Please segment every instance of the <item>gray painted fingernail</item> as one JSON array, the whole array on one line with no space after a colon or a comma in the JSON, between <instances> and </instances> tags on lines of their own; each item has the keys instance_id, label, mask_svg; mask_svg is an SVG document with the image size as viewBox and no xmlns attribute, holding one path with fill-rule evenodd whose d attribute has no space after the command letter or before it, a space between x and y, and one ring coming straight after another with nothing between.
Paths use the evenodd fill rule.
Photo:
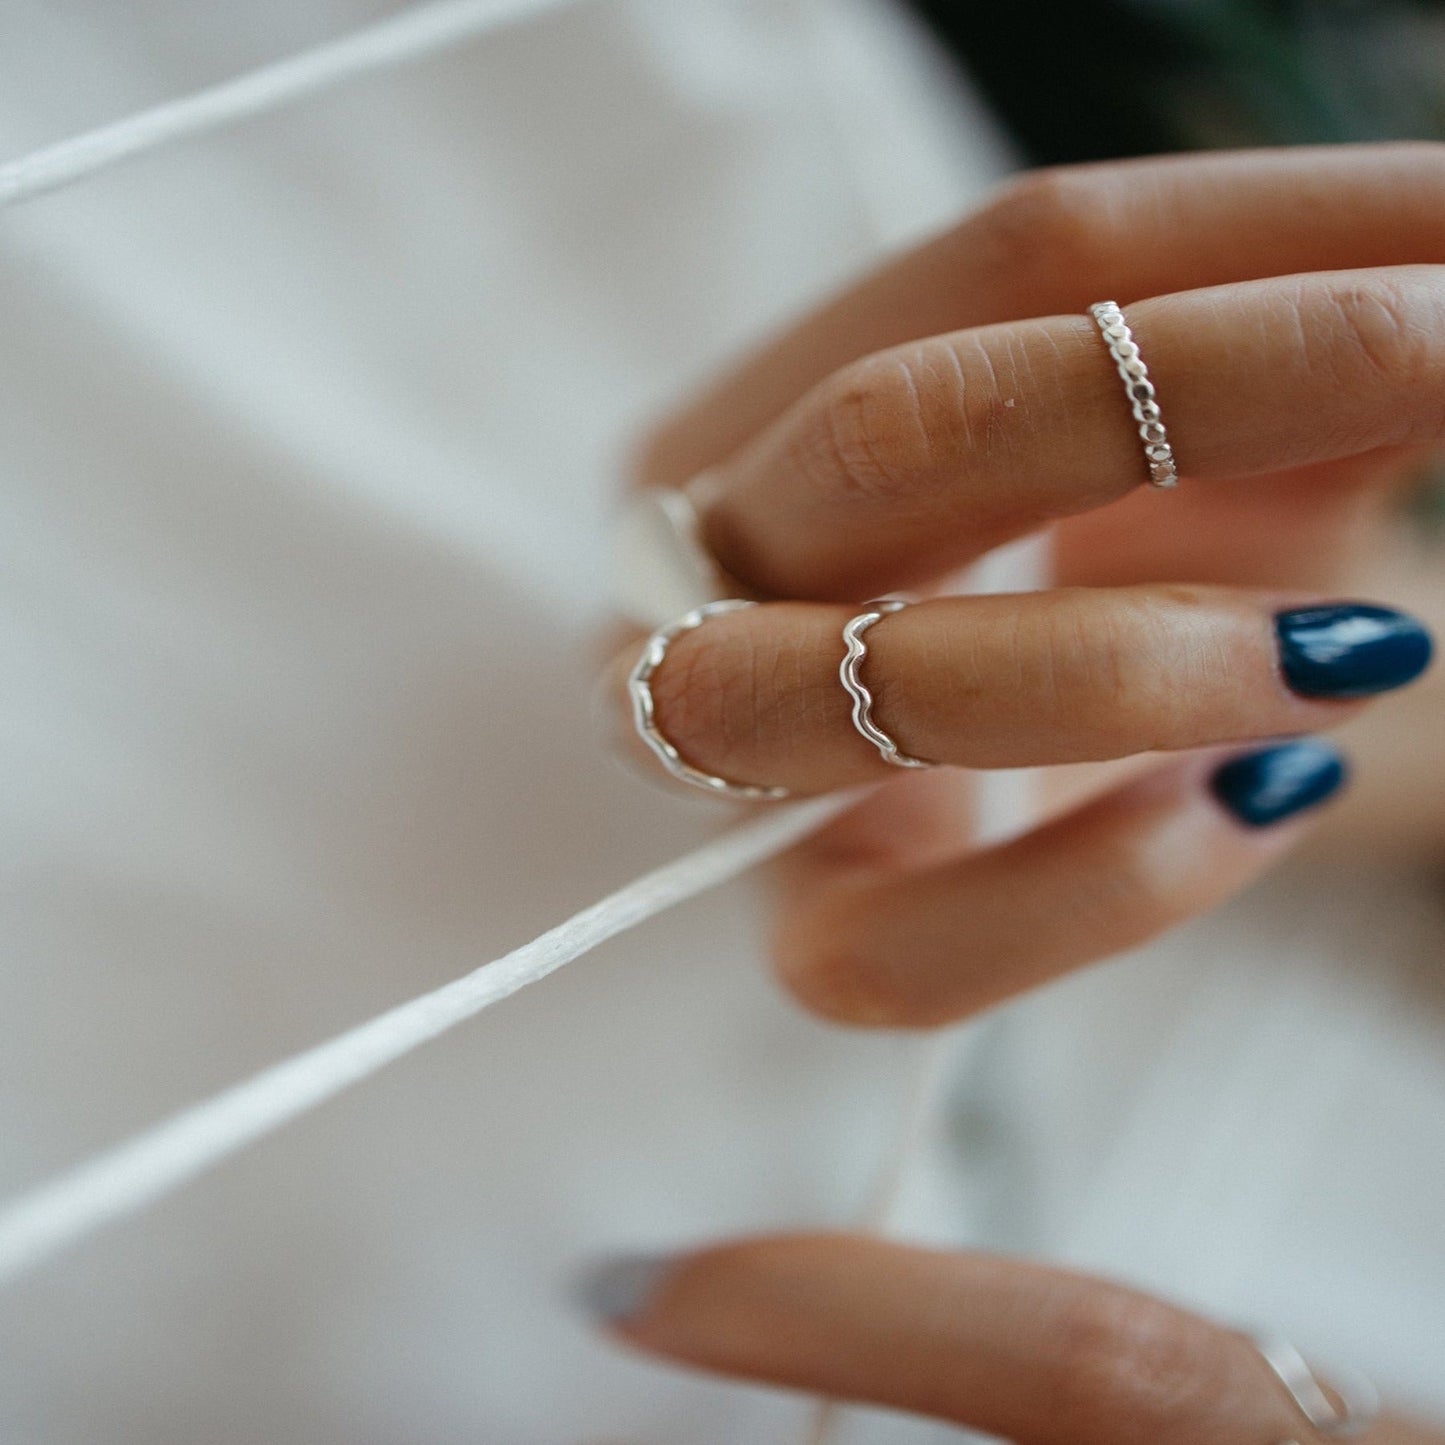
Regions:
<instances>
[{"instance_id":1,"label":"gray painted fingernail","mask_svg":"<svg viewBox=\"0 0 1445 1445\"><path fill-rule=\"evenodd\" d=\"M587 1315L602 1324L621 1324L636 1315L648 1301L670 1268L672 1261L670 1256L635 1254L602 1260L582 1271L574 1285L574 1297Z\"/></svg>"}]
</instances>

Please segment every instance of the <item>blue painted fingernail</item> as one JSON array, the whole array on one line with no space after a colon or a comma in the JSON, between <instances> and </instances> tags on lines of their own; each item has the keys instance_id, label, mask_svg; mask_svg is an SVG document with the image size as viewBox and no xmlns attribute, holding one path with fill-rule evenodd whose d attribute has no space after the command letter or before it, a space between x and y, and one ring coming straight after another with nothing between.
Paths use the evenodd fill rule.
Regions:
<instances>
[{"instance_id":1,"label":"blue painted fingernail","mask_svg":"<svg viewBox=\"0 0 1445 1445\"><path fill-rule=\"evenodd\" d=\"M1333 746L1316 739L1301 739L1233 758L1218 769L1209 781L1212 794L1234 817L1252 829L1266 827L1319 804L1336 792L1348 778L1344 757Z\"/></svg>"},{"instance_id":2,"label":"blue painted fingernail","mask_svg":"<svg viewBox=\"0 0 1445 1445\"><path fill-rule=\"evenodd\" d=\"M1374 605L1351 603L1291 610L1277 614L1275 622L1283 671L1287 683L1295 693L1311 697L1348 698L1367 696L1400 687L1421 674L1430 662L1434 645L1428 631L1419 621L1405 613Z\"/></svg>"},{"instance_id":3,"label":"blue painted fingernail","mask_svg":"<svg viewBox=\"0 0 1445 1445\"><path fill-rule=\"evenodd\" d=\"M636 1254L603 1260L584 1270L574 1283L574 1297L587 1315L602 1324L620 1324L634 1316L647 1302L673 1263L668 1256Z\"/></svg>"}]
</instances>

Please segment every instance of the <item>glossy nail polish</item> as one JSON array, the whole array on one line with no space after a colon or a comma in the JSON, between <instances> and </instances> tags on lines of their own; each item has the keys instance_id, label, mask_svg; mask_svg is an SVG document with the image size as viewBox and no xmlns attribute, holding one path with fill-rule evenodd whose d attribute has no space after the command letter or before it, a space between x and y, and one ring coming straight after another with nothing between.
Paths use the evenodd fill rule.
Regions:
<instances>
[{"instance_id":1,"label":"glossy nail polish","mask_svg":"<svg viewBox=\"0 0 1445 1445\"><path fill-rule=\"evenodd\" d=\"M1295 693L1311 697L1342 698L1362 697L1399 687L1419 676L1430 662L1433 646L1430 634L1420 622L1406 614L1376 605L1349 603L1279 612L1275 619L1282 668L1286 682Z\"/></svg>"},{"instance_id":2,"label":"glossy nail polish","mask_svg":"<svg viewBox=\"0 0 1445 1445\"><path fill-rule=\"evenodd\" d=\"M1239 821L1250 828L1261 828L1279 822L1320 803L1339 790L1348 777L1344 757L1332 745L1316 739L1300 739L1236 757L1222 765L1211 778L1210 789L1221 805Z\"/></svg>"},{"instance_id":3,"label":"glossy nail polish","mask_svg":"<svg viewBox=\"0 0 1445 1445\"><path fill-rule=\"evenodd\" d=\"M574 1284L574 1296L586 1314L601 1324L620 1324L635 1315L645 1304L667 1271L671 1262L668 1257L637 1254L603 1260L583 1272Z\"/></svg>"}]
</instances>

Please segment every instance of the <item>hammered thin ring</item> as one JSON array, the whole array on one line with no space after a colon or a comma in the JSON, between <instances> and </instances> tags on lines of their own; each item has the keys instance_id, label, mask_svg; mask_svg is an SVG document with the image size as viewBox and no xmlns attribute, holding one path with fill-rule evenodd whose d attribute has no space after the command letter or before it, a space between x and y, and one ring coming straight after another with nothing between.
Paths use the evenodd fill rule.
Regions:
<instances>
[{"instance_id":1,"label":"hammered thin ring","mask_svg":"<svg viewBox=\"0 0 1445 1445\"><path fill-rule=\"evenodd\" d=\"M869 651L861 635L882 618L909 605L905 599L883 598L865 604L866 610L854 617L844 626L842 634L847 650L839 669L839 677L852 702L852 722L857 731L876 748L885 762L901 768L920 769L935 767L935 763L909 755L901 750L896 741L880 728L872 716L873 696L861 678L861 666Z\"/></svg>"},{"instance_id":2,"label":"hammered thin ring","mask_svg":"<svg viewBox=\"0 0 1445 1445\"><path fill-rule=\"evenodd\" d=\"M671 642L679 636L700 626L712 617L756 606L756 601L724 598L696 608L651 634L628 678L628 688L634 725L639 736L670 774L680 781L713 794L745 801L777 801L791 796L789 790L782 787L739 783L706 772L689 764L660 729L656 721L651 679L664 660Z\"/></svg>"},{"instance_id":3,"label":"hammered thin ring","mask_svg":"<svg viewBox=\"0 0 1445 1445\"><path fill-rule=\"evenodd\" d=\"M1317 1376L1294 1345L1279 1336L1250 1336L1251 1341L1265 1362L1285 1387L1297 1409L1315 1431L1331 1439L1343 1439L1361 1436L1374 1423L1380 1408L1379 1396L1372 1382L1355 1372L1333 1384L1341 1403L1337 1408L1331 1401ZM1297 1441L1287 1440L1279 1445L1298 1445Z\"/></svg>"},{"instance_id":4,"label":"hammered thin ring","mask_svg":"<svg viewBox=\"0 0 1445 1445\"><path fill-rule=\"evenodd\" d=\"M1150 484L1158 489L1175 488L1179 479L1176 460L1162 421L1155 390L1132 333L1118 304L1111 300L1096 303L1089 308L1119 373L1143 444Z\"/></svg>"}]
</instances>

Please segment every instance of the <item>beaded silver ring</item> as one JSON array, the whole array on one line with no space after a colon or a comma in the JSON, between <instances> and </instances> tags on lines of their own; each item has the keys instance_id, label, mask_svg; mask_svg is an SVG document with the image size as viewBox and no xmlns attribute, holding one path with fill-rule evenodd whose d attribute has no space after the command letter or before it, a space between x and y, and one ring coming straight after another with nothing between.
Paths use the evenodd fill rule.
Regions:
<instances>
[{"instance_id":1,"label":"beaded silver ring","mask_svg":"<svg viewBox=\"0 0 1445 1445\"><path fill-rule=\"evenodd\" d=\"M688 610L715 600L746 597L750 590L728 575L712 555L702 536L701 511L715 483L710 473L701 473L682 488L636 487L623 497L614 516L612 532L614 611L649 632Z\"/></svg>"},{"instance_id":2,"label":"beaded silver ring","mask_svg":"<svg viewBox=\"0 0 1445 1445\"><path fill-rule=\"evenodd\" d=\"M1097 325L1124 384L1126 394L1143 443L1150 484L1157 488L1168 489L1176 486L1179 479L1176 459L1163 424L1155 390L1132 333L1118 304L1113 301L1102 301L1091 306L1089 311Z\"/></svg>"},{"instance_id":3,"label":"beaded silver ring","mask_svg":"<svg viewBox=\"0 0 1445 1445\"><path fill-rule=\"evenodd\" d=\"M885 762L901 768L918 769L935 767L935 763L909 755L901 750L896 741L880 728L872 716L873 696L861 677L861 666L869 651L862 634L884 617L909 605L905 599L883 598L864 604L867 610L851 619L843 629L842 636L847 649L839 669L839 677L852 702L852 722L857 731L876 747Z\"/></svg>"},{"instance_id":4,"label":"beaded silver ring","mask_svg":"<svg viewBox=\"0 0 1445 1445\"><path fill-rule=\"evenodd\" d=\"M651 679L666 657L669 644L679 636L700 626L712 617L756 606L755 602L742 599L721 599L698 607L652 633L627 680L634 725L639 736L672 777L712 794L748 801L775 801L791 797L790 791L783 787L739 783L704 771L687 762L657 725Z\"/></svg>"}]
</instances>

